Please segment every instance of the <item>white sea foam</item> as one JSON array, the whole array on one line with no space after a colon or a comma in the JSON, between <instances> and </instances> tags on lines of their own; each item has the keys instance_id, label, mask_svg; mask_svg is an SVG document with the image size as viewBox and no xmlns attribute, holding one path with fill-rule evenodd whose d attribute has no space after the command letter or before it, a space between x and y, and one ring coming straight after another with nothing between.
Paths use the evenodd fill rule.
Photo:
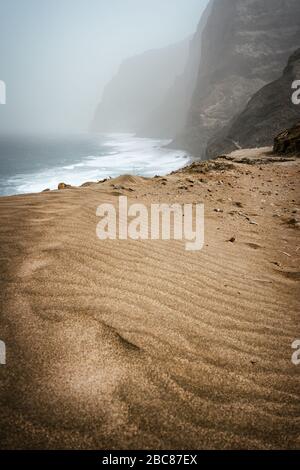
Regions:
<instances>
[{"instance_id":1,"label":"white sea foam","mask_svg":"<svg viewBox=\"0 0 300 470\"><path fill-rule=\"evenodd\" d=\"M163 147L170 141L163 140L140 138L127 134L110 134L105 136L104 140L101 145L103 153L103 148L108 148L104 155L92 155L82 158L82 161L64 166L41 170L35 173L23 174L19 174L7 179L4 185L14 188L14 193L27 193L43 191L46 188L53 189L57 188L58 183L63 182L76 186L88 181L97 181L105 178L118 176L124 174L131 174L150 177L157 175L165 175L185 165L189 156L186 152L179 150L174 150Z\"/></svg>"}]
</instances>

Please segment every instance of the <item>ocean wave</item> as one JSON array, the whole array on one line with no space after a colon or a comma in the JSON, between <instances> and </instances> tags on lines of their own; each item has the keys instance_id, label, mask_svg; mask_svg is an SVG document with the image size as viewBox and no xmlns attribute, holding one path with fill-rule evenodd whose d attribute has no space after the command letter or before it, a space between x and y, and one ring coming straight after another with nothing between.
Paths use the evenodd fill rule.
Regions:
<instances>
[{"instance_id":1,"label":"ocean wave","mask_svg":"<svg viewBox=\"0 0 300 470\"><path fill-rule=\"evenodd\" d=\"M109 134L101 138L99 144L99 154L82 157L78 162L74 155L75 163L65 164L51 168L44 168L37 171L19 174L4 178L0 178L0 190L2 195L39 192L46 188L55 189L60 182L64 182L76 186L80 185L87 181L95 181L124 174L130 174L151 177L157 174L165 175L185 165L189 156L183 150L172 150L164 147L169 141L165 140L138 138L131 134Z\"/></svg>"}]
</instances>

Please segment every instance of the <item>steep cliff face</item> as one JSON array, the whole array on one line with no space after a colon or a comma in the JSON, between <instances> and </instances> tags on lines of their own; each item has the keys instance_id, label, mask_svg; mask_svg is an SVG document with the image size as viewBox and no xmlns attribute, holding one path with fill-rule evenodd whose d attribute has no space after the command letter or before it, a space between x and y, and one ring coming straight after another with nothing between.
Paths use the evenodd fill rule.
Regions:
<instances>
[{"instance_id":1,"label":"steep cliff face","mask_svg":"<svg viewBox=\"0 0 300 470\"><path fill-rule=\"evenodd\" d=\"M288 58L295 49L300 46L300 0L213 0L211 12L202 36L202 50L199 74L185 128L176 140L176 145L180 145L193 152L196 157L205 158L207 143L227 126L233 118L244 109L249 99L262 87L280 76Z\"/></svg>"},{"instance_id":2,"label":"steep cliff face","mask_svg":"<svg viewBox=\"0 0 300 470\"><path fill-rule=\"evenodd\" d=\"M272 145L274 138L279 132L292 126L300 120L300 105L293 104L292 99L292 84L296 79L300 79L300 49L298 49L290 58L282 76L277 80L265 86L254 95L242 113L236 117L220 138L213 138L208 145L207 152L207 157L213 157L222 153L227 153L235 150L238 146L244 148L252 148Z\"/></svg>"},{"instance_id":3,"label":"steep cliff face","mask_svg":"<svg viewBox=\"0 0 300 470\"><path fill-rule=\"evenodd\" d=\"M202 38L203 31L211 12L212 2L211 0L207 6L202 15L195 34L190 42L189 49L189 53L187 63L183 73L175 78L174 82L168 91L157 109L147 117L145 121L141 123L137 133L142 136L170 138L174 138L184 127L191 104L191 100L198 76L201 56Z\"/></svg>"},{"instance_id":4,"label":"steep cliff face","mask_svg":"<svg viewBox=\"0 0 300 470\"><path fill-rule=\"evenodd\" d=\"M103 94L102 100L96 111L92 126L93 130L101 132L131 132L135 133L148 118L150 114L160 106L170 88L173 84L176 76L182 74L188 58L190 38L184 41L162 49L153 50L129 59L122 64L117 74L106 87Z\"/></svg>"}]
</instances>

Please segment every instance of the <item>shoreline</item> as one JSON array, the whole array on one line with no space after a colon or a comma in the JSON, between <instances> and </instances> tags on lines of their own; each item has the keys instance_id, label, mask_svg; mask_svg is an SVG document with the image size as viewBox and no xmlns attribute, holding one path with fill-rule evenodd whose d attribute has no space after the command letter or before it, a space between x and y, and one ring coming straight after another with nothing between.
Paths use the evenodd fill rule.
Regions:
<instances>
[{"instance_id":1,"label":"shoreline","mask_svg":"<svg viewBox=\"0 0 300 470\"><path fill-rule=\"evenodd\" d=\"M61 136L57 139L44 136L32 140L32 136L27 138L21 137L16 141L10 138L7 142L3 143L4 149L9 148L8 156L1 160L2 172L0 183L1 196L23 194L30 194L43 191L47 188L55 190L61 181L74 186L79 186L89 181L95 181L130 173L151 177L158 173L165 175L185 165L191 156L187 152L177 149L170 150L164 148L164 144L170 140L162 139L138 138L132 134L86 134L75 137ZM38 162L50 153L54 156L52 164L49 168L39 166ZM17 157L22 158L25 162L20 167L16 166L17 173L11 173Z\"/></svg>"},{"instance_id":2,"label":"shoreline","mask_svg":"<svg viewBox=\"0 0 300 470\"><path fill-rule=\"evenodd\" d=\"M245 449L300 449L298 428L300 371L292 362L292 344L299 335L299 228L296 223L300 200L298 180L300 159L274 157L261 150L240 151L228 157L193 164L168 176L148 179L136 176L121 176L103 183L80 188L0 198L0 212L3 222L0 232L1 257L0 274L2 311L0 322L1 339L6 345L7 360L5 367L0 366L0 416L2 434L0 448L5 449L164 449L168 448ZM181 240L98 240L96 234L96 208L102 203L116 204L120 195L127 195L131 203L142 202L147 208L152 203L205 203L205 244L200 252L185 252Z\"/></svg>"}]
</instances>

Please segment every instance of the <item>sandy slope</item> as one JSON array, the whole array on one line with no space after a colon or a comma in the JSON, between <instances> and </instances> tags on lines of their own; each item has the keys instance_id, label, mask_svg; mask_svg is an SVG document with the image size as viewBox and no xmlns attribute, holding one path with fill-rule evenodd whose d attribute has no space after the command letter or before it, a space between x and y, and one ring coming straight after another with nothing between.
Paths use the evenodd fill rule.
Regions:
<instances>
[{"instance_id":1,"label":"sandy slope","mask_svg":"<svg viewBox=\"0 0 300 470\"><path fill-rule=\"evenodd\" d=\"M300 336L299 313L299 230L286 222L298 216L292 212L300 207L299 188L300 161L250 165L220 160L224 168L202 174L198 165L189 171L150 180L128 177L86 187L26 196L0 198L1 296L0 338L7 344L7 366L0 366L0 448L300 448L300 368L291 363L291 343ZM133 202L205 202L206 221L204 249L200 252L187 253L181 241L99 241L96 237L96 207L103 202L117 201L119 194L127 194ZM263 151L235 153L236 160L249 155L256 159ZM236 242L227 242L234 235Z\"/></svg>"}]
</instances>

